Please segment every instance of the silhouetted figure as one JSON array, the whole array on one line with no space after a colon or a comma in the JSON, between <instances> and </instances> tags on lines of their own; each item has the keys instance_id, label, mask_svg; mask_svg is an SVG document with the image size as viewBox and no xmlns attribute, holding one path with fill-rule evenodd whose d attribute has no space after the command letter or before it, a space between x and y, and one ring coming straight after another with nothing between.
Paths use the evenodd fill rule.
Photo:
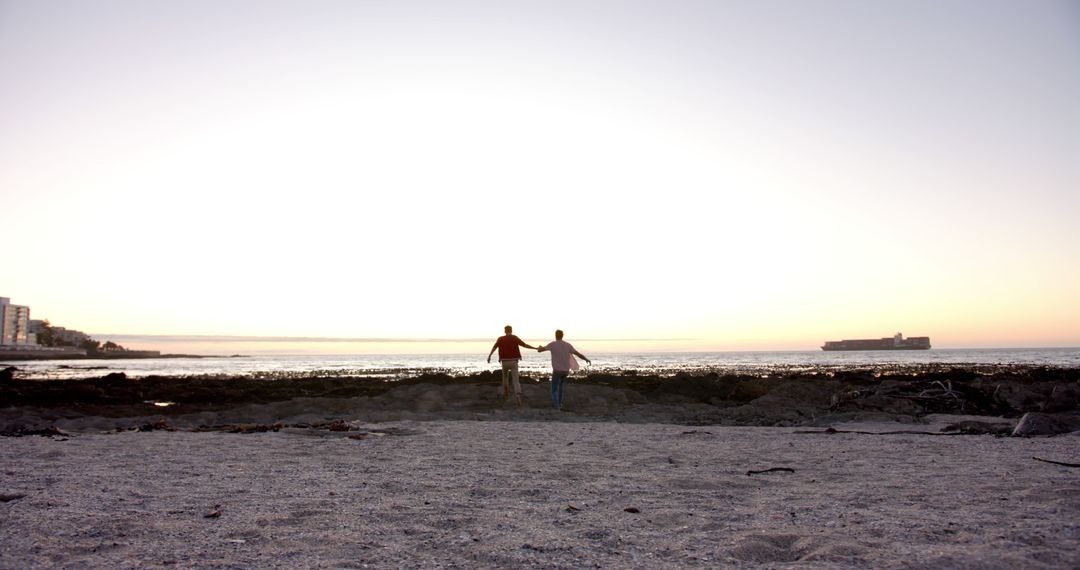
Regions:
<instances>
[{"instance_id":1,"label":"silhouetted figure","mask_svg":"<svg viewBox=\"0 0 1080 570\"><path fill-rule=\"evenodd\" d=\"M551 379L551 395L552 405L555 410L560 410L564 393L564 384L572 369L579 367L573 357L578 356L591 365L591 360L579 352L569 343L562 340L564 335L563 330L555 330L555 336L556 340L542 347L537 348L538 352L550 351L553 371Z\"/></svg>"},{"instance_id":2,"label":"silhouetted figure","mask_svg":"<svg viewBox=\"0 0 1080 570\"><path fill-rule=\"evenodd\" d=\"M512 328L509 324L504 329L505 334L496 340L487 358L490 363L492 354L498 349L502 372L503 400L508 400L510 395L509 388L509 381L512 381L517 407L523 407L522 393L519 378L519 362L522 358L519 347L525 347L531 349L537 348L524 342L518 337L512 334Z\"/></svg>"}]
</instances>

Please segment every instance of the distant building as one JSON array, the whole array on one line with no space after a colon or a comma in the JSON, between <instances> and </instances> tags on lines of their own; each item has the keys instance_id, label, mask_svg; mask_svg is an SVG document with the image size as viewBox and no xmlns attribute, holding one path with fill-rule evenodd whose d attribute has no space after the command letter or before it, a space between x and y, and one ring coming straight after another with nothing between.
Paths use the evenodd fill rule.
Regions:
<instances>
[{"instance_id":1,"label":"distant building","mask_svg":"<svg viewBox=\"0 0 1080 570\"><path fill-rule=\"evenodd\" d=\"M40 334L45 331L45 321L38 319L30 319L28 322L30 334Z\"/></svg>"},{"instance_id":2,"label":"distant building","mask_svg":"<svg viewBox=\"0 0 1080 570\"><path fill-rule=\"evenodd\" d=\"M89 335L81 331L66 328L58 326L51 326L47 328L51 331L52 344L60 346L81 346L84 342L92 339ZM28 325L28 329L31 335L35 337L46 332L45 320L29 320Z\"/></svg>"},{"instance_id":3,"label":"distant building","mask_svg":"<svg viewBox=\"0 0 1080 570\"><path fill-rule=\"evenodd\" d=\"M54 342L58 341L59 343L77 347L82 345L86 341L92 340L89 335L80 331L67 329L63 327L52 327L54 339Z\"/></svg>"},{"instance_id":4,"label":"distant building","mask_svg":"<svg viewBox=\"0 0 1080 570\"><path fill-rule=\"evenodd\" d=\"M28 306L15 305L10 303L10 299L6 297L0 297L0 345L26 345L31 344L32 337L29 332L29 320L30 310Z\"/></svg>"}]
</instances>

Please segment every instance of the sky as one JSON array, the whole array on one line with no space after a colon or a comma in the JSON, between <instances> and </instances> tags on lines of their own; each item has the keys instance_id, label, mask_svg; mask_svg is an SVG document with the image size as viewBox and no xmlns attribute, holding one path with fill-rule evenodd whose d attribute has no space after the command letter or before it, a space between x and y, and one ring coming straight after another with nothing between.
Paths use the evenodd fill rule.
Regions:
<instances>
[{"instance_id":1,"label":"sky","mask_svg":"<svg viewBox=\"0 0 1080 570\"><path fill-rule=\"evenodd\" d=\"M403 339L495 339L509 323L523 339L549 340L555 327L604 351L814 349L825 340L929 335L935 347L1080 346L1080 4L1073 1L534 1L0 1L0 214L5 235L0 294L52 323L96 335L205 335ZM457 351L461 343L348 343L349 351Z\"/></svg>"}]
</instances>

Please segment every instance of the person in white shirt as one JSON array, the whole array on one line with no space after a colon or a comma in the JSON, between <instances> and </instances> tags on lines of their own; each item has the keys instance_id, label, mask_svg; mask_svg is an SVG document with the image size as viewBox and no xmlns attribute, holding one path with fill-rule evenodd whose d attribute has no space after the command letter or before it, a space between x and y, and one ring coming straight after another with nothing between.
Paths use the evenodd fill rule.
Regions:
<instances>
[{"instance_id":1,"label":"person in white shirt","mask_svg":"<svg viewBox=\"0 0 1080 570\"><path fill-rule=\"evenodd\" d=\"M560 410L564 393L564 384L572 369L577 369L577 362L572 358L576 355L591 365L591 360L579 352L569 343L563 340L564 334L562 330L555 330L555 336L556 340L544 346L537 348L538 352L550 351L553 371L551 379L551 393L552 405L555 410Z\"/></svg>"}]
</instances>

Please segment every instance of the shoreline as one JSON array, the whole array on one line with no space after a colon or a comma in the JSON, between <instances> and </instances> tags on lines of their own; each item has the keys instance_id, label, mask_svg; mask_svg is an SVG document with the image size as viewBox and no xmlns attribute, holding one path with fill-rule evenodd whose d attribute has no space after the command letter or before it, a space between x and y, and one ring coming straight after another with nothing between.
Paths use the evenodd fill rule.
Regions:
<instances>
[{"instance_id":1,"label":"shoreline","mask_svg":"<svg viewBox=\"0 0 1080 570\"><path fill-rule=\"evenodd\" d=\"M166 354L145 354L152 351L136 351L90 354L36 354L32 351L20 352L10 354L5 350L0 356L0 367L14 362L41 361L57 360L61 361L72 360L111 360L134 359L140 360L149 359L166 359L189 358L195 359L216 358L233 358L240 355L220 356L216 355Z\"/></svg>"},{"instance_id":2,"label":"shoreline","mask_svg":"<svg viewBox=\"0 0 1080 570\"><path fill-rule=\"evenodd\" d=\"M204 426L313 424L337 421L387 422L417 420L610 421L614 422L742 426L827 426L838 422L875 420L917 424L932 413L986 417L989 424L1016 423L1027 413L1054 415L1069 426L1080 409L1080 369L1061 369L1008 367L980 371L969 368L899 372L850 371L821 374L792 373L761 376L681 373L671 377L633 373L609 374L595 373L573 377L567 387L563 412L552 417L547 376L522 375L525 408L519 410L501 399L501 375L492 371L460 377L431 372L399 379L321 376L217 377L158 377L128 378L122 373L78 380L14 380L0 383L0 433L56 428L68 430L119 429L161 421L174 428L191 429Z\"/></svg>"}]
</instances>

